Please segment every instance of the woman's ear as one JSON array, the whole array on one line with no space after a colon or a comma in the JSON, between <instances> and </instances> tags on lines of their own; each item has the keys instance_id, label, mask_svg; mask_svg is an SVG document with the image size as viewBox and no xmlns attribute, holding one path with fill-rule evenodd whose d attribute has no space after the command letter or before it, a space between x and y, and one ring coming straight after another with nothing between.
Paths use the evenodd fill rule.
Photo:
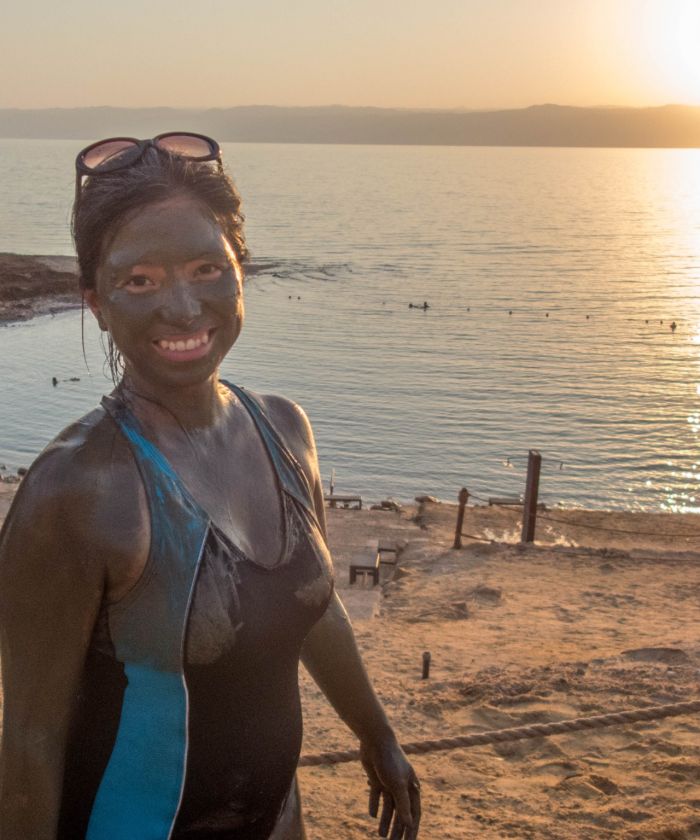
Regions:
<instances>
[{"instance_id":1,"label":"woman's ear","mask_svg":"<svg viewBox=\"0 0 700 840\"><path fill-rule=\"evenodd\" d=\"M108 331L108 327L101 311L97 293L97 290L93 288L88 288L83 291L83 298L86 303L95 317L101 330L104 331Z\"/></svg>"}]
</instances>

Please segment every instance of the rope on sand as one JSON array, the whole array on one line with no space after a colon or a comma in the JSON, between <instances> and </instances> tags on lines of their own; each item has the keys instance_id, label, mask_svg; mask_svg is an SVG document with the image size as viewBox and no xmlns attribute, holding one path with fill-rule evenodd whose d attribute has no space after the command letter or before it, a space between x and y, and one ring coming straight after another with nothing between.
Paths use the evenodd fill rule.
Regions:
<instances>
[{"instance_id":1,"label":"rope on sand","mask_svg":"<svg viewBox=\"0 0 700 840\"><path fill-rule=\"evenodd\" d=\"M541 724L489 731L451 738L414 742L402 745L406 754L422 754L435 751L514 741L523 739L547 736L581 730L600 728L643 721L648 721L700 712L700 700L689 702L647 707L614 713ZM336 764L360 760L360 750L348 750L346 751L331 751L318 754L302 755L298 763L299 767Z\"/></svg>"}]
</instances>

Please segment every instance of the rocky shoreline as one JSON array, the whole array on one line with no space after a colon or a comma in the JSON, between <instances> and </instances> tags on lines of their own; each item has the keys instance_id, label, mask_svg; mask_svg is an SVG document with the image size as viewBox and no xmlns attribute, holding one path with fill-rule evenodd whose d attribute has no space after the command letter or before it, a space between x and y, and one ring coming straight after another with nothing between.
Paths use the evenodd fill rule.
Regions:
<instances>
[{"instance_id":1,"label":"rocky shoreline","mask_svg":"<svg viewBox=\"0 0 700 840\"><path fill-rule=\"evenodd\" d=\"M10 253L0 253L0 322L25 321L39 315L51 314L80 306L81 302L77 278L77 262L75 258L67 256L21 255Z\"/></svg>"}]
</instances>

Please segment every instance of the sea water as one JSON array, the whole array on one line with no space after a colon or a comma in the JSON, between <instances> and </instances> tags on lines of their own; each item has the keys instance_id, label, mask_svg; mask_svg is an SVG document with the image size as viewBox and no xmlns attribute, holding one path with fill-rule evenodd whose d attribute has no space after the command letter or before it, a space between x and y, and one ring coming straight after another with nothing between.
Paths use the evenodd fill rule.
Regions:
<instances>
[{"instance_id":1,"label":"sea water","mask_svg":"<svg viewBox=\"0 0 700 840\"><path fill-rule=\"evenodd\" d=\"M223 364L223 375L254 390L284 394L304 406L314 426L324 484L335 469L337 491L404 500L425 492L453 500L462 485L481 497L522 493L528 449L543 453L540 498L551 504L654 510L700 511L700 301L700 150L487 148L224 144L225 160L243 195L252 258L268 267L247 281L245 332ZM87 368L82 356L79 311L0 328L0 460L9 470L28 464L62 426L89 410L112 385L105 373L98 331L86 315ZM73 186L73 159L81 142L0 140L0 251L41 254L72 254L68 225Z\"/></svg>"}]
</instances>

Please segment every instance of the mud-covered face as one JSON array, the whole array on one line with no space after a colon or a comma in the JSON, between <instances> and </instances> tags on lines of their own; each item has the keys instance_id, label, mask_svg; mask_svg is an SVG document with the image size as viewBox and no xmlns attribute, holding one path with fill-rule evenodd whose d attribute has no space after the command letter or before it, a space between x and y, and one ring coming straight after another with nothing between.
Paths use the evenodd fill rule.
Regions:
<instances>
[{"instance_id":1,"label":"mud-covered face","mask_svg":"<svg viewBox=\"0 0 700 840\"><path fill-rule=\"evenodd\" d=\"M243 320L242 272L234 252L219 226L193 199L180 197L143 208L127 220L106 245L97 271L96 288L86 294L86 299L102 328L108 330L124 359L127 373L140 384L153 390L165 386L194 385L216 374L220 363L240 333Z\"/></svg>"}]
</instances>

